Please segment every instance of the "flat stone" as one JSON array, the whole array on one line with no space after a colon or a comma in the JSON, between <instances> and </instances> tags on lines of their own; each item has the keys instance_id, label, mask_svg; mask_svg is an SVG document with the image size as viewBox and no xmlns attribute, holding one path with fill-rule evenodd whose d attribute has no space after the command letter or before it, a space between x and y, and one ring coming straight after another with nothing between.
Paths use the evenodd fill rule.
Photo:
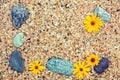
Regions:
<instances>
[{"instance_id":1,"label":"flat stone","mask_svg":"<svg viewBox=\"0 0 120 80\"><path fill-rule=\"evenodd\" d=\"M15 5L12 9L11 13L12 17L12 23L15 28L20 28L24 22L28 19L29 15L29 12L27 8L19 4Z\"/></svg>"},{"instance_id":2,"label":"flat stone","mask_svg":"<svg viewBox=\"0 0 120 80\"><path fill-rule=\"evenodd\" d=\"M105 22L109 22L111 17L109 13L105 10L102 8L98 6L94 9L94 14L96 14Z\"/></svg>"},{"instance_id":3,"label":"flat stone","mask_svg":"<svg viewBox=\"0 0 120 80\"><path fill-rule=\"evenodd\" d=\"M71 76L73 72L73 67L74 69L72 62L68 61L58 58L52 58L48 60L46 65L48 69L49 70L57 73L60 74L68 76Z\"/></svg>"},{"instance_id":4,"label":"flat stone","mask_svg":"<svg viewBox=\"0 0 120 80\"><path fill-rule=\"evenodd\" d=\"M24 37L23 39L24 34L21 32L19 33L18 33L15 37L13 42L15 47L18 47L22 46L24 42Z\"/></svg>"},{"instance_id":5,"label":"flat stone","mask_svg":"<svg viewBox=\"0 0 120 80\"><path fill-rule=\"evenodd\" d=\"M10 57L10 67L14 70L18 72L22 72L23 71L25 67L24 66L24 60L21 56L19 51L15 50L16 51L13 51Z\"/></svg>"},{"instance_id":6,"label":"flat stone","mask_svg":"<svg viewBox=\"0 0 120 80\"><path fill-rule=\"evenodd\" d=\"M101 74L102 73L108 68L109 64L109 60L106 58L102 58L99 63L98 66L95 66L94 69L97 73Z\"/></svg>"}]
</instances>

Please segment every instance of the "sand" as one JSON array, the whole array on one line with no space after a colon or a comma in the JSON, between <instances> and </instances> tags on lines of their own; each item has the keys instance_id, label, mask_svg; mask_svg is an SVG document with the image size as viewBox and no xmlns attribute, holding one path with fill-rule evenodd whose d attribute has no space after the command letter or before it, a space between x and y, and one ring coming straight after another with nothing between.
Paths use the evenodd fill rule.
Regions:
<instances>
[{"instance_id":1,"label":"sand","mask_svg":"<svg viewBox=\"0 0 120 80\"><path fill-rule=\"evenodd\" d=\"M84 78L84 80L119 80L120 78L120 10L119 12L120 6L120 1L118 0L0 0L0 80L67 80L65 79L73 80L77 80L77 79L74 75L72 76L64 76L50 71L46 68L42 71L40 75L36 76L32 75L31 71L28 70L29 64L32 61L36 59L41 61L45 67L48 59L54 57L62 58L62 59L71 61L71 62L75 63L80 60L86 61L85 60L85 59L89 54L93 52L100 56L101 57L105 57L109 59L110 61L109 67L103 74L99 74L99 75L94 72L94 70L91 71L89 76ZM108 22L104 23L104 27L97 33L96 34L92 33L88 33L84 28L83 22L85 18L86 15L90 15L93 14L93 11L96 6L100 6L101 7L110 13L111 17L111 18L110 22ZM16 29L12 26L11 15L11 10L14 5L19 4L19 3L25 6L29 9L30 13L30 15L27 21L23 24L21 28L17 29ZM16 49L20 51L22 56L25 60L25 70L21 73L17 73L16 71L12 70L9 64L10 54L11 56L12 51L16 50ZM24 34L24 38L25 40L23 45L19 48L14 47L13 43L13 39L17 33L22 32L23 32Z\"/></svg>"}]
</instances>

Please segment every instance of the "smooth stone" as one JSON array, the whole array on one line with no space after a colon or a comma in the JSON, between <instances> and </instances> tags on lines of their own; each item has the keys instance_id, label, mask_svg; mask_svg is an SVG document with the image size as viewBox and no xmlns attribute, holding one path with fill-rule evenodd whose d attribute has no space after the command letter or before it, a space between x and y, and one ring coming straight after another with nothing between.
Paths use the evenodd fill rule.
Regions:
<instances>
[{"instance_id":1,"label":"smooth stone","mask_svg":"<svg viewBox=\"0 0 120 80\"><path fill-rule=\"evenodd\" d=\"M102 8L98 6L94 9L94 14L96 14L105 22L109 22L111 17L109 13L105 10Z\"/></svg>"},{"instance_id":2,"label":"smooth stone","mask_svg":"<svg viewBox=\"0 0 120 80\"><path fill-rule=\"evenodd\" d=\"M106 58L102 58L99 63L98 66L95 66L94 69L96 72L97 73L101 74L102 73L108 68L109 64L109 60Z\"/></svg>"},{"instance_id":3,"label":"smooth stone","mask_svg":"<svg viewBox=\"0 0 120 80\"><path fill-rule=\"evenodd\" d=\"M3 3L5 1L1 0L0 1L0 3Z\"/></svg>"},{"instance_id":4,"label":"smooth stone","mask_svg":"<svg viewBox=\"0 0 120 80\"><path fill-rule=\"evenodd\" d=\"M49 70L53 72L57 72L56 73L68 76L71 76L73 72L73 67L74 69L72 62L64 60L60 58L52 58L48 60L46 65L48 69Z\"/></svg>"},{"instance_id":5,"label":"smooth stone","mask_svg":"<svg viewBox=\"0 0 120 80\"><path fill-rule=\"evenodd\" d=\"M24 42L24 37L23 39L24 34L21 32L19 33L18 33L15 37L13 42L15 47L18 47L22 46Z\"/></svg>"},{"instance_id":6,"label":"smooth stone","mask_svg":"<svg viewBox=\"0 0 120 80\"><path fill-rule=\"evenodd\" d=\"M25 67L24 66L24 61L25 61L21 56L19 51L15 50L16 51L13 51L10 57L10 67L14 70L18 72L22 72L23 71Z\"/></svg>"},{"instance_id":7,"label":"smooth stone","mask_svg":"<svg viewBox=\"0 0 120 80\"><path fill-rule=\"evenodd\" d=\"M12 9L11 13L12 17L12 23L15 28L20 28L24 22L28 19L30 13L29 12L27 8L19 4L15 5Z\"/></svg>"}]
</instances>

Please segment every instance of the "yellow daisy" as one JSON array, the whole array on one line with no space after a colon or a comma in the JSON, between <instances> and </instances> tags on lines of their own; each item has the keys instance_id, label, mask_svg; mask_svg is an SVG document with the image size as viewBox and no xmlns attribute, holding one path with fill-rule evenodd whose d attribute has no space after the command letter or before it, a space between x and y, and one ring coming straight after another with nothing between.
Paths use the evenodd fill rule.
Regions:
<instances>
[{"instance_id":1,"label":"yellow daisy","mask_svg":"<svg viewBox=\"0 0 120 80\"><path fill-rule=\"evenodd\" d=\"M89 66L94 66L98 65L100 58L99 60L99 56L98 56L93 53L87 57L86 61Z\"/></svg>"},{"instance_id":2,"label":"yellow daisy","mask_svg":"<svg viewBox=\"0 0 120 80\"><path fill-rule=\"evenodd\" d=\"M90 75L87 73L91 70L90 69L88 65L85 65L85 63L80 61L79 62L74 64L73 74L78 78L85 78L83 77Z\"/></svg>"},{"instance_id":3,"label":"yellow daisy","mask_svg":"<svg viewBox=\"0 0 120 80\"><path fill-rule=\"evenodd\" d=\"M35 74L36 76L36 74L40 74L40 73L44 68L44 66L41 66L41 62L37 60L33 61L30 63L29 71L30 69L34 75Z\"/></svg>"},{"instance_id":4,"label":"yellow daisy","mask_svg":"<svg viewBox=\"0 0 120 80\"><path fill-rule=\"evenodd\" d=\"M103 25L103 23L102 19L95 14L88 16L86 16L86 19L84 21L84 25L86 30L91 33L92 32L96 33L97 32L100 30Z\"/></svg>"}]
</instances>

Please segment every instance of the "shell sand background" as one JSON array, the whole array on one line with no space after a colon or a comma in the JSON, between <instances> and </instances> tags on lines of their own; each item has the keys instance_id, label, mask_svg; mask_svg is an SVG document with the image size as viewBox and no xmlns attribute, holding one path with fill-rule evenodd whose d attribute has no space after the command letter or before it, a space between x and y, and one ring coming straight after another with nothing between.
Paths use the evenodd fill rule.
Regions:
<instances>
[{"instance_id":1,"label":"shell sand background","mask_svg":"<svg viewBox=\"0 0 120 80\"><path fill-rule=\"evenodd\" d=\"M37 59L44 63L42 64L45 66L48 59L54 56L67 60L69 60L74 63L75 63L79 60L83 60L84 61L87 56L92 52L94 52L101 57L105 57L109 59L110 60L110 64L108 70L102 74L98 75L93 71L91 71L90 76L85 78L84 80L98 80L99 78L103 78L103 80L119 80L120 76L120 11L115 11L120 8L120 1L118 0L64 0L19 0L6 0L0 0L0 54L0 80L66 80L64 79L68 78L71 80L75 80L77 79L73 76L68 77L55 73L51 72L45 68L45 69L41 74L37 76L33 76L31 72L32 71L28 71L29 64L31 60ZM91 34L84 30L83 22L85 18L86 15L90 15L93 14L93 9L98 5L108 11L111 15L111 21L107 23L104 23L104 26L100 32L96 34ZM22 32L25 34L24 37L25 40L24 45L17 49L21 52L22 57L25 59L25 70L21 73L16 73L18 72L12 70L9 66L9 59L12 51L16 49L13 45L13 39L18 32ZM30 15L27 21L23 24L21 28L17 30L12 26L11 17L11 10L14 5L20 3L28 8L30 12Z\"/></svg>"}]
</instances>

